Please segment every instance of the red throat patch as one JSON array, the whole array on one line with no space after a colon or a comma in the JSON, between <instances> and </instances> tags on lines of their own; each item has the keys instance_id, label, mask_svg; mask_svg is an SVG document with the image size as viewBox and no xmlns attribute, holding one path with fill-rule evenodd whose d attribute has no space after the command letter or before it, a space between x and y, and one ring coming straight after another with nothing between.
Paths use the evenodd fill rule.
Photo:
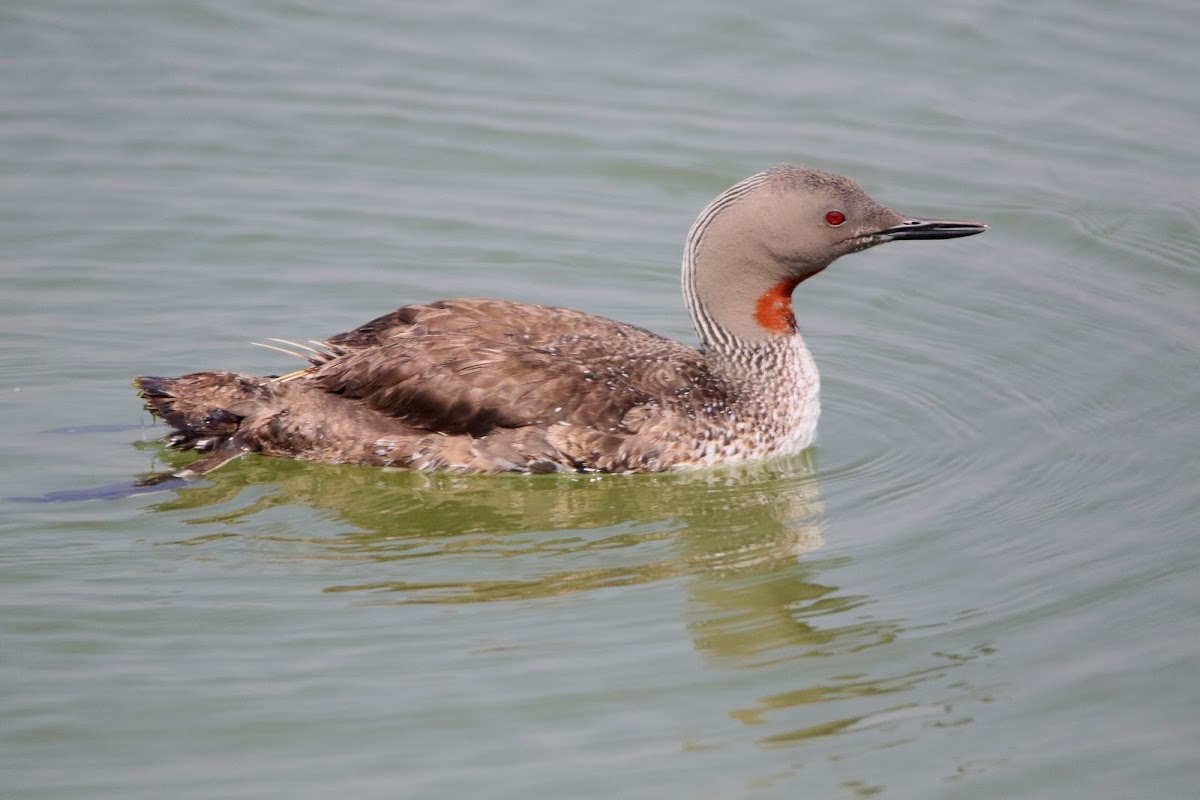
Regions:
<instances>
[{"instance_id":1,"label":"red throat patch","mask_svg":"<svg viewBox=\"0 0 1200 800\"><path fill-rule=\"evenodd\" d=\"M775 334L794 334L797 330L796 322L792 311L792 292L801 280L797 279L785 279L774 285L761 296L756 304L755 319L762 328Z\"/></svg>"}]
</instances>

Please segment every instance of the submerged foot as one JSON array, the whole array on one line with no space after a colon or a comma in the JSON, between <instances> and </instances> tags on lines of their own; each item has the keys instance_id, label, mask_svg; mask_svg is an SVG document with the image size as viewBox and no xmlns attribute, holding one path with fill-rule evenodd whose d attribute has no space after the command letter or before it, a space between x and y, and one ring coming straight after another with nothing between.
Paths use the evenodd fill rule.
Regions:
<instances>
[{"instance_id":1,"label":"submerged foot","mask_svg":"<svg viewBox=\"0 0 1200 800\"><path fill-rule=\"evenodd\" d=\"M40 496L20 496L3 498L6 502L29 503L46 503L79 502L93 500L120 500L153 493L186 485L189 481L172 473L160 473L131 482L126 482L91 488L53 491Z\"/></svg>"}]
</instances>

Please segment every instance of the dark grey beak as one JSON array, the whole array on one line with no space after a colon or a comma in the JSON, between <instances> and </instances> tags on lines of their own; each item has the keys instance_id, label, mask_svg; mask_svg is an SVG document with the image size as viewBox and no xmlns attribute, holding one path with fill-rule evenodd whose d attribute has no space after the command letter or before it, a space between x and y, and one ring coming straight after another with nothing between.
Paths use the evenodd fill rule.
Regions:
<instances>
[{"instance_id":1,"label":"dark grey beak","mask_svg":"<svg viewBox=\"0 0 1200 800\"><path fill-rule=\"evenodd\" d=\"M877 236L893 240L941 239L957 238L978 234L988 229L986 224L975 222L944 220L933 220L912 218L905 220L897 226L880 231Z\"/></svg>"}]
</instances>

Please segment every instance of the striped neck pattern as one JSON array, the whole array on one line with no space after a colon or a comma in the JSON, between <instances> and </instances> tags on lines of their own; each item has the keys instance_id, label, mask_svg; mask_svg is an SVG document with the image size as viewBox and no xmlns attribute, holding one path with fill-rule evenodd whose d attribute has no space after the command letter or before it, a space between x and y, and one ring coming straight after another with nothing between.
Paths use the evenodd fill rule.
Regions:
<instances>
[{"instance_id":1,"label":"striped neck pattern","mask_svg":"<svg viewBox=\"0 0 1200 800\"><path fill-rule=\"evenodd\" d=\"M745 179L734 185L715 198L700 214L689 231L684 250L682 266L682 283L685 302L691 315L694 327L705 351L731 352L741 349L746 344L715 320L698 290L696 277L698 256L706 233L712 222L725 210L766 183L768 179L768 172L761 172Z\"/></svg>"}]
</instances>

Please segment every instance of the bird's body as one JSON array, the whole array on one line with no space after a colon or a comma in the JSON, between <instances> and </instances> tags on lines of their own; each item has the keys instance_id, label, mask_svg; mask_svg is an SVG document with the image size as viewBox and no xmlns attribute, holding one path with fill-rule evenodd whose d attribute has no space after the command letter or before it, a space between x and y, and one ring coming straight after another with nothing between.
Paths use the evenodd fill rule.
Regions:
<instances>
[{"instance_id":1,"label":"bird's body","mask_svg":"<svg viewBox=\"0 0 1200 800\"><path fill-rule=\"evenodd\" d=\"M654 471L729 463L799 452L812 442L820 409L817 368L796 328L790 305L792 288L842 254L895 238L949 238L983 231L979 224L906 219L871 201L852 181L827 173L787 166L751 177L726 191L708 206L692 228L684 257L684 293L703 346L699 350L626 324L568 309L475 298L405 307L306 349L313 367L278 379L218 372L136 380L149 409L177 430L175 446L212 452L184 474L201 474L245 452L309 460L473 472Z\"/></svg>"}]
</instances>

